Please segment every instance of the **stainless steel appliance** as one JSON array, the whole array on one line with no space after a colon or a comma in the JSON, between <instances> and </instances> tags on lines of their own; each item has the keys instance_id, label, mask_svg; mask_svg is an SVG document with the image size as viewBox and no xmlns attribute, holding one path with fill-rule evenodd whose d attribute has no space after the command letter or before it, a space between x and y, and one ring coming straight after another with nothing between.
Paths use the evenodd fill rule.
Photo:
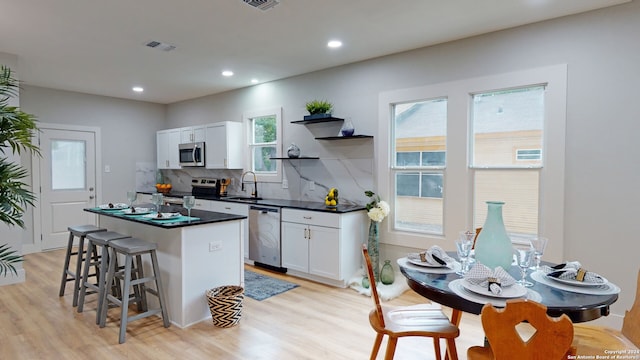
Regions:
<instances>
[{"instance_id":1,"label":"stainless steel appliance","mask_svg":"<svg viewBox=\"0 0 640 360\"><path fill-rule=\"evenodd\" d=\"M274 207L251 205L249 209L249 259L254 261L254 265L261 266L274 270L282 272L286 272L286 268L281 267L281 246L280 217L280 207Z\"/></svg>"},{"instance_id":2,"label":"stainless steel appliance","mask_svg":"<svg viewBox=\"0 0 640 360\"><path fill-rule=\"evenodd\" d=\"M220 196L220 180L212 178L192 178L192 195L197 196Z\"/></svg>"},{"instance_id":3,"label":"stainless steel appliance","mask_svg":"<svg viewBox=\"0 0 640 360\"><path fill-rule=\"evenodd\" d=\"M189 143L179 144L179 162L180 166L189 167L201 167L205 166L205 142L196 142L194 143Z\"/></svg>"}]
</instances>

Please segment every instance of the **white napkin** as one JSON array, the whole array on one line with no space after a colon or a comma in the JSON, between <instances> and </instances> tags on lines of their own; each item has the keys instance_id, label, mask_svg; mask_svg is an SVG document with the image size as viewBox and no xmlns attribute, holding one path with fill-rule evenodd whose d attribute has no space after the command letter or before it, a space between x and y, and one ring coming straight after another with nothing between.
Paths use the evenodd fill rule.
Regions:
<instances>
[{"instance_id":1,"label":"white napkin","mask_svg":"<svg viewBox=\"0 0 640 360\"><path fill-rule=\"evenodd\" d=\"M451 267L455 263L455 259L449 256L441 247L435 245L423 252L417 253L409 253L407 257L411 260L424 262L430 265L437 266L444 266ZM446 263L443 264L435 259L434 256L440 259Z\"/></svg>"},{"instance_id":2,"label":"white napkin","mask_svg":"<svg viewBox=\"0 0 640 360\"><path fill-rule=\"evenodd\" d=\"M577 261L571 261L553 267L547 266L542 266L541 269L547 276L568 280L573 280L591 283L605 283L605 280L601 276L596 273L583 269L581 263ZM584 273L582 280L579 280L579 273Z\"/></svg>"},{"instance_id":3,"label":"white napkin","mask_svg":"<svg viewBox=\"0 0 640 360\"><path fill-rule=\"evenodd\" d=\"M464 277L465 280L472 284L485 287L494 294L498 295L502 293L502 287L507 287L512 285L517 281L501 267L497 267L493 270L486 266L478 262L477 261Z\"/></svg>"}]
</instances>

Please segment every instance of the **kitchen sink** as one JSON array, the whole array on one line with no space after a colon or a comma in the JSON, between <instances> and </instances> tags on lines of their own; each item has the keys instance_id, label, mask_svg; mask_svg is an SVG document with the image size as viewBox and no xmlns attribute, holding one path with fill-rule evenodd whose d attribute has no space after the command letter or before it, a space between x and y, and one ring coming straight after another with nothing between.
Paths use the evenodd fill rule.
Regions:
<instances>
[{"instance_id":1,"label":"kitchen sink","mask_svg":"<svg viewBox=\"0 0 640 360\"><path fill-rule=\"evenodd\" d=\"M261 197L256 197L238 196L231 196L233 197L229 197L226 199L233 200L242 201L251 202L259 200L263 200L262 199Z\"/></svg>"}]
</instances>

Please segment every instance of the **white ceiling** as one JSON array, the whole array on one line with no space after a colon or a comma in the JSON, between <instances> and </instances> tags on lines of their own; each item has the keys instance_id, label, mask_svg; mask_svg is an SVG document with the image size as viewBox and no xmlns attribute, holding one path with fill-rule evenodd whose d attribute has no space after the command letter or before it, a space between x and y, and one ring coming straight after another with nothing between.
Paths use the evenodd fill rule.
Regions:
<instances>
[{"instance_id":1,"label":"white ceiling","mask_svg":"<svg viewBox=\"0 0 640 360\"><path fill-rule=\"evenodd\" d=\"M265 82L390 54L553 18L623 3L631 0L284 0L270 10L262 11L236 0L0 0L0 51L18 56L20 79L30 85L153 102L165 104L249 86L253 77ZM176 46L175 50L167 52L145 46L151 39ZM325 44L331 39L339 39L345 44L339 49L328 49ZM220 73L226 69L234 70L235 76L226 79ZM142 94L131 92L134 84L146 88Z\"/></svg>"}]
</instances>

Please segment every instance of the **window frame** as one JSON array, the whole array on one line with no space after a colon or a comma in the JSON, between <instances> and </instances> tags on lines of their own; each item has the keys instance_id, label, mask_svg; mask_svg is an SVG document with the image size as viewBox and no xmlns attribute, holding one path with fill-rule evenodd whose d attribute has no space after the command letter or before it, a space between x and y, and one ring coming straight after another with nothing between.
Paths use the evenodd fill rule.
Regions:
<instances>
[{"instance_id":1,"label":"window frame","mask_svg":"<svg viewBox=\"0 0 640 360\"><path fill-rule=\"evenodd\" d=\"M243 171L253 171L253 155L252 157L254 144L253 141L253 127L252 125L253 119L263 117L272 116L276 116L276 145L275 143L276 152L275 157L282 157L282 107L272 107L268 108L247 111L243 112L243 125L245 137L245 163ZM257 182L272 182L277 183L282 181L282 166L281 161L274 160L276 169L275 173L256 173Z\"/></svg>"},{"instance_id":2,"label":"window frame","mask_svg":"<svg viewBox=\"0 0 640 360\"><path fill-rule=\"evenodd\" d=\"M447 143L446 165L444 179L444 193L443 236L394 230L393 210L380 228L381 243L419 249L423 249L430 244L443 244L444 240L453 241L461 230L471 228L473 221L473 178L469 166L468 144L470 135L469 112L473 94L499 89L515 88L536 85L545 85L545 118L543 140L545 147L543 151L544 167L540 169L539 218L538 234L556 240L548 243L548 247L555 260L561 261L563 256L565 156L567 73L567 64L551 66L411 88L382 92L379 96L379 116L376 146L376 192L393 207L395 182L390 170L393 159L392 127L393 123L393 105L408 102L441 97L448 98ZM551 158L546 154L555 154Z\"/></svg>"}]
</instances>

